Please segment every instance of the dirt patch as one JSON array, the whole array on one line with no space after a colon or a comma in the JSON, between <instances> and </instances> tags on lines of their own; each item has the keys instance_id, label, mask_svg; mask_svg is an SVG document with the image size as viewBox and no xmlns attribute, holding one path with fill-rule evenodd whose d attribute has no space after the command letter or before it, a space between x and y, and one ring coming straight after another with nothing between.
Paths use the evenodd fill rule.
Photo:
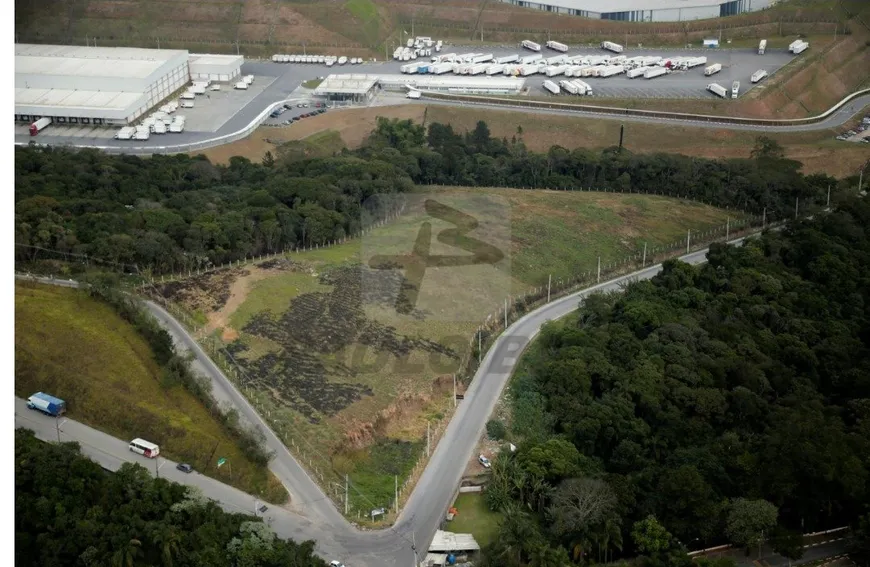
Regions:
<instances>
[{"instance_id":1,"label":"dirt patch","mask_svg":"<svg viewBox=\"0 0 870 567\"><path fill-rule=\"evenodd\" d=\"M230 327L229 318L247 298L248 294L253 284L273 274L273 270L266 270L256 266L245 270L244 274L240 274L229 286L228 295L219 309L207 313L208 322L205 333L209 333L217 329L222 329L222 339L226 342L231 342L239 338L238 331Z\"/></svg>"},{"instance_id":2,"label":"dirt patch","mask_svg":"<svg viewBox=\"0 0 870 567\"><path fill-rule=\"evenodd\" d=\"M189 277L185 280L164 283L157 286L157 291L166 299L182 306L189 311L198 311L204 313L218 311L226 303L230 296L230 289L235 279L249 274L246 269L231 268Z\"/></svg>"}]
</instances>

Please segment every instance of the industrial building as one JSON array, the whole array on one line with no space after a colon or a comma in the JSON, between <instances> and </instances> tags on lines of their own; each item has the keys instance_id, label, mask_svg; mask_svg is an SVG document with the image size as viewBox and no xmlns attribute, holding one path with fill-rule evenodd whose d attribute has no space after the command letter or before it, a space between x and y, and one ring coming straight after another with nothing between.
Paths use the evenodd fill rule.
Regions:
<instances>
[{"instance_id":1,"label":"industrial building","mask_svg":"<svg viewBox=\"0 0 870 567\"><path fill-rule=\"evenodd\" d=\"M378 76L373 75L357 74L339 75L333 74L326 77L315 89L314 96L324 98L329 101L359 103L368 103L375 95L378 89Z\"/></svg>"},{"instance_id":2,"label":"industrial building","mask_svg":"<svg viewBox=\"0 0 870 567\"><path fill-rule=\"evenodd\" d=\"M192 67L201 76L206 76L216 81L229 80L239 75L243 58L238 56L191 55L185 50L22 44L15 44L15 119L23 121L33 121L41 117L51 117L54 123L65 124L127 125L135 121L190 82Z\"/></svg>"},{"instance_id":3,"label":"industrial building","mask_svg":"<svg viewBox=\"0 0 870 567\"><path fill-rule=\"evenodd\" d=\"M599 19L633 22L668 22L704 19L728 16L765 9L775 4L780 0L543 0L537 1L515 0L500 0L513 5L556 13Z\"/></svg>"}]
</instances>

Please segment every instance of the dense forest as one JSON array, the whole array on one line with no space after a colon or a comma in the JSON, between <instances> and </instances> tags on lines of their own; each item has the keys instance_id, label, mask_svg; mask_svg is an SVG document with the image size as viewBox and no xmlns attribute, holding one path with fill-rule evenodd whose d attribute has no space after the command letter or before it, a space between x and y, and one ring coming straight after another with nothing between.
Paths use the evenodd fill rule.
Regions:
<instances>
[{"instance_id":1,"label":"dense forest","mask_svg":"<svg viewBox=\"0 0 870 567\"><path fill-rule=\"evenodd\" d=\"M591 296L568 320L546 326L511 385L512 439L520 447L493 460L493 477L484 494L489 507L506 513L498 540L487 552L489 566L512 567L641 555L647 565L686 565L685 548L728 543L755 549L764 538L788 558L801 556L799 534L851 524L855 526L853 561L870 565L870 269L870 205L863 198L846 199L834 210L768 233L739 247L712 245L705 265L695 267L669 260L655 279L630 284L623 293ZM500 437L503 427L492 421L487 429Z\"/></svg>"},{"instance_id":2,"label":"dense forest","mask_svg":"<svg viewBox=\"0 0 870 567\"><path fill-rule=\"evenodd\" d=\"M242 514L229 514L195 490L163 479L154 479L139 465L125 464L115 473L108 473L93 461L82 456L76 443L51 444L38 441L30 430L17 429L15 435L15 566L124 567L128 566L241 567L326 567L326 563L313 554L314 542L297 543L280 539L261 520Z\"/></svg>"},{"instance_id":3,"label":"dense forest","mask_svg":"<svg viewBox=\"0 0 870 567\"><path fill-rule=\"evenodd\" d=\"M206 158L181 155L146 158L33 146L15 149L15 221L16 259L27 261L42 257L43 251L80 254L94 260L117 264L127 270L157 274L209 267L249 256L314 245L357 234L365 212L376 219L385 212L374 209L372 195L404 193L424 184L567 189L591 188L668 194L761 214L765 208L769 221L792 216L796 199L804 205L824 202L828 188L837 181L821 175L802 176L799 163L782 158L782 149L772 140L760 137L750 159L708 160L667 154L635 155L627 151L553 148L545 154L528 151L520 137L511 140L492 138L484 121L469 133L459 134L449 125L434 123L426 127L407 121L381 119L364 147L327 158L274 160L270 155L261 165L236 157L226 166L210 164Z\"/></svg>"}]
</instances>

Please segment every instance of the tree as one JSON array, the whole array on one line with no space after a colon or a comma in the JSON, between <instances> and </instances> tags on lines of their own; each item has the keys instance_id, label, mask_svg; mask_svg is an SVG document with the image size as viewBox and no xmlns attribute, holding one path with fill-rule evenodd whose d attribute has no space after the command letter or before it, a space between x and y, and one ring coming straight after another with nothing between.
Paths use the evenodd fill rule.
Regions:
<instances>
[{"instance_id":1,"label":"tree","mask_svg":"<svg viewBox=\"0 0 870 567\"><path fill-rule=\"evenodd\" d=\"M506 432L506 428L503 422L499 420L494 419L488 421L486 425L487 433L490 439L497 440L501 440L505 438Z\"/></svg>"},{"instance_id":2,"label":"tree","mask_svg":"<svg viewBox=\"0 0 870 567\"><path fill-rule=\"evenodd\" d=\"M573 533L589 533L595 525L605 520L615 509L617 502L615 494L608 484L602 480L589 478L574 478L562 482L555 491L552 504L548 511L554 533L562 536Z\"/></svg>"},{"instance_id":3,"label":"tree","mask_svg":"<svg viewBox=\"0 0 870 567\"><path fill-rule=\"evenodd\" d=\"M657 555L666 552L671 546L671 542L672 536L656 519L653 515L646 516L646 518L635 523L632 529L631 535L636 547L641 553L653 555Z\"/></svg>"},{"instance_id":4,"label":"tree","mask_svg":"<svg viewBox=\"0 0 870 567\"><path fill-rule=\"evenodd\" d=\"M755 141L755 144L750 154L752 158L757 160L766 159L780 159L784 157L784 148L775 140L766 136L758 136Z\"/></svg>"},{"instance_id":5,"label":"tree","mask_svg":"<svg viewBox=\"0 0 870 567\"><path fill-rule=\"evenodd\" d=\"M775 552L789 559L789 565L791 565L791 561L801 559L804 554L804 544L803 535L799 532L778 526L771 532L771 538L774 552Z\"/></svg>"},{"instance_id":6,"label":"tree","mask_svg":"<svg viewBox=\"0 0 870 567\"><path fill-rule=\"evenodd\" d=\"M738 498L732 502L726 521L726 535L734 544L748 548L761 544L764 539L764 533L777 525L778 508L766 500Z\"/></svg>"}]
</instances>

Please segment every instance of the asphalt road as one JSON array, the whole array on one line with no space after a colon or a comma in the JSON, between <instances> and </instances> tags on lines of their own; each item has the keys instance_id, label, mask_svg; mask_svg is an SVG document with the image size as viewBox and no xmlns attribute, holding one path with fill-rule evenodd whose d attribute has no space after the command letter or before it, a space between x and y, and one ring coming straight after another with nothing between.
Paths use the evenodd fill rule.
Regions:
<instances>
[{"instance_id":1,"label":"asphalt road","mask_svg":"<svg viewBox=\"0 0 870 567\"><path fill-rule=\"evenodd\" d=\"M300 539L316 539L319 554L328 559L338 558L351 567L399 567L413 561L412 542L416 544L422 558L451 501L466 464L471 457L487 420L522 352L547 321L558 319L574 311L582 299L592 293L616 291L630 281L649 279L661 271L661 264L605 282L554 301L526 315L512 324L490 349L423 473L394 526L385 530L365 532L354 529L344 518L272 432L249 404L180 324L160 307L150 302L145 303L172 336L175 343L193 354L198 365L197 369L210 379L216 394L235 407L249 423L255 423L265 431L268 447L276 452L269 467L289 490L292 499L291 510L271 509L266 515L278 535ZM81 441L84 452L109 468L116 468L126 461L141 462L141 457L127 451L127 441L115 439L68 419L62 430L67 439ZM180 476L182 482L199 486L207 496L220 502L227 509L252 509L255 498L202 475ZM16 411L16 424L36 429L42 439L55 440L54 419L24 409ZM699 264L706 261L706 249L680 257L686 263ZM44 283L75 286L75 282L40 279Z\"/></svg>"}]
</instances>

